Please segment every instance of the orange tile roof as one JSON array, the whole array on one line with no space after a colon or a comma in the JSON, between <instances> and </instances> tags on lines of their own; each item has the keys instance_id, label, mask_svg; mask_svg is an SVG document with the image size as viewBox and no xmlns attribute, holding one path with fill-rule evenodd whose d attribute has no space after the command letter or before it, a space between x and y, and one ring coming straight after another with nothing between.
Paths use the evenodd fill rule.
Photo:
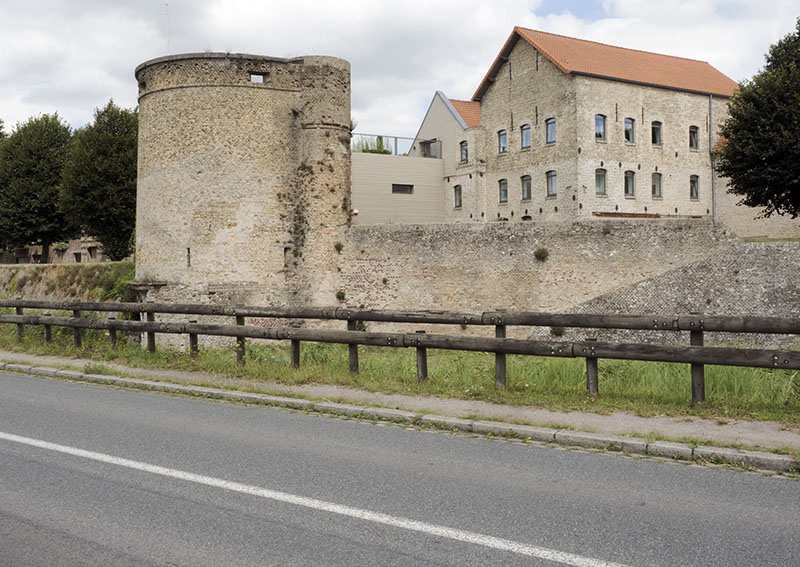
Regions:
<instances>
[{"instance_id":1,"label":"orange tile roof","mask_svg":"<svg viewBox=\"0 0 800 567\"><path fill-rule=\"evenodd\" d=\"M630 49L523 28L515 27L495 61L473 96L473 100L480 100L516 43L521 38L527 41L565 73L592 76L678 90L730 97L739 85L706 62Z\"/></svg>"},{"instance_id":2,"label":"orange tile roof","mask_svg":"<svg viewBox=\"0 0 800 567\"><path fill-rule=\"evenodd\" d=\"M450 102L462 118L468 127L475 127L481 125L480 118L480 102L474 101L466 101L451 99L449 99Z\"/></svg>"}]
</instances>

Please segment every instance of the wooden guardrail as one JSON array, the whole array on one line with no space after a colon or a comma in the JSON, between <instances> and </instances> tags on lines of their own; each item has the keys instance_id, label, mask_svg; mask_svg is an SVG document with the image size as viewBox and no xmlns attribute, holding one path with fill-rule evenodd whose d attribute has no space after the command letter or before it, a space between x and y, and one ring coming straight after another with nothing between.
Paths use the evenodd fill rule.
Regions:
<instances>
[{"instance_id":1,"label":"wooden guardrail","mask_svg":"<svg viewBox=\"0 0 800 567\"><path fill-rule=\"evenodd\" d=\"M427 379L427 348L495 353L495 386L502 389L506 384L505 355L510 354L585 358L586 362L587 393L591 396L599 395L597 360L603 358L692 364L692 404L702 403L705 399L704 364L774 368L800 369L800 351L767 349L703 347L704 332L800 334L800 318L706 316L695 313L677 316L544 313L503 311L473 312L374 310L336 307L298 308L185 304L61 302L30 300L0 300L0 308L14 308L16 314L0 314L0 323L16 324L20 338L26 325L43 325L46 342L51 340L52 326L73 327L75 345L81 346L81 329L107 329L112 346L116 344L116 332L120 330L147 334L147 350L155 351L157 333L188 334L191 354L197 353L198 335L224 336L237 338L237 361L244 362L246 339L287 340L291 342L291 366L297 368L300 363L300 345L302 341L348 344L350 372L358 373L358 345L416 348L418 380ZM548 341L505 338L507 326L551 326L599 329L652 330L668 332L689 331L690 346L672 346L632 343L601 342L591 339L583 341ZM431 334L422 331L403 333L358 331L357 321L424 324L495 326L495 337ZM294 327L261 327L246 324L247 318L338 320L347 321L347 330L318 329ZM185 322L157 322L155 314L233 317L236 324L198 323L196 318ZM115 318L83 318L83 312L131 313L140 320L122 320ZM53 317L52 311L70 311L73 317ZM43 315L25 315L24 309L42 310Z\"/></svg>"}]
</instances>

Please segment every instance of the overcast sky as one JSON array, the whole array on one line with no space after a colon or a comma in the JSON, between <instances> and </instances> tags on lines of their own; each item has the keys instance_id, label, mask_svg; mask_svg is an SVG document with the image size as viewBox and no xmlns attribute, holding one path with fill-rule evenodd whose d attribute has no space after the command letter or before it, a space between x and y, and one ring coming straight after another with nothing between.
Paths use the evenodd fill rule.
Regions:
<instances>
[{"instance_id":1,"label":"overcast sky","mask_svg":"<svg viewBox=\"0 0 800 567\"><path fill-rule=\"evenodd\" d=\"M621 46L704 60L737 81L750 77L761 68L769 45L793 30L800 11L800 0L231 0L167 0L155 0L0 0L0 115L8 134L15 124L37 114L58 112L74 128L90 122L94 110L112 98L121 106L132 108L137 104L134 68L143 61L169 54L215 51L291 57L309 54L335 56L350 60L352 77L352 115L359 132L414 136L436 89L452 98L469 99L515 25Z\"/></svg>"}]
</instances>

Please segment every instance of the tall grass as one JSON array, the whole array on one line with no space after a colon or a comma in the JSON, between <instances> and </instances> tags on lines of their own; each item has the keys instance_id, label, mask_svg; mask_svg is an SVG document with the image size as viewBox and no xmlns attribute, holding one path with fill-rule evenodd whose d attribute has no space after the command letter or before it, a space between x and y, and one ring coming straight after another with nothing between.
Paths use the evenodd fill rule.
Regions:
<instances>
[{"instance_id":1,"label":"tall grass","mask_svg":"<svg viewBox=\"0 0 800 567\"><path fill-rule=\"evenodd\" d=\"M83 348L77 350L72 343L72 329L53 327L53 343L45 345L42 327L26 327L23 340L18 342L14 325L2 325L0 329L0 349L86 358L98 361L114 361L134 367L201 371L218 375L217 383L236 378L236 387L257 390L272 382L287 384L333 384L353 387L375 392L427 395L565 410L591 411L605 413L617 410L631 411L643 415L695 415L700 417L769 419L798 424L800 417L800 375L797 371L714 366L706 366L706 403L704 407L690 408L690 365L631 361L599 360L600 396L593 400L585 395L585 362L581 359L511 356L507 357L507 390L494 390L494 354L428 350L429 379L422 383L417 383L415 351L411 349L360 347L360 373L350 375L346 345L302 343L300 370L291 370L289 347L281 344L248 343L245 365L236 364L234 348L203 348L195 359L174 349L161 349L154 354L132 344L125 332L119 332L119 347L111 350L106 331L84 330Z\"/></svg>"}]
</instances>

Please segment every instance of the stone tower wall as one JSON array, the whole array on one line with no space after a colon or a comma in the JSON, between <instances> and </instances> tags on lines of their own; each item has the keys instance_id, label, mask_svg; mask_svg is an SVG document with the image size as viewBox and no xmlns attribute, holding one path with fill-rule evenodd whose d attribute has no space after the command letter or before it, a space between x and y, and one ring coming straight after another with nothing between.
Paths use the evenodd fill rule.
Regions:
<instances>
[{"instance_id":1,"label":"stone tower wall","mask_svg":"<svg viewBox=\"0 0 800 567\"><path fill-rule=\"evenodd\" d=\"M137 204L136 276L139 281L159 281L196 291L252 288L259 290L258 300L287 304L332 301L335 247L338 227L350 223L349 154L350 93L349 64L344 60L327 57L280 59L250 55L205 53L173 56L151 60L138 67L140 123Z\"/></svg>"}]
</instances>

